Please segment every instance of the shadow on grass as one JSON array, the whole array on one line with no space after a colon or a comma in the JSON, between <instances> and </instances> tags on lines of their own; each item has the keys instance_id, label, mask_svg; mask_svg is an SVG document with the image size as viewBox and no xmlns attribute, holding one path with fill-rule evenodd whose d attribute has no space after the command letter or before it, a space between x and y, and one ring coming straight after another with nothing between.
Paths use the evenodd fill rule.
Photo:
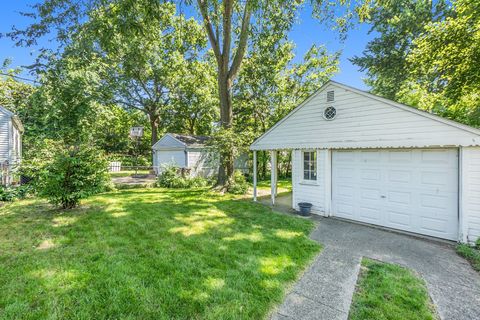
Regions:
<instances>
[{"instance_id":1,"label":"shadow on grass","mask_svg":"<svg viewBox=\"0 0 480 320\"><path fill-rule=\"evenodd\" d=\"M265 317L273 305L281 301L285 290L318 251L320 247L307 237L313 226L310 222L275 213L261 205L211 193L204 189L187 190L143 189L104 194L86 201L81 209L65 212L54 210L40 200L30 200L5 206L0 213L0 268L6 271L0 274L0 287L3 293L0 297L0 318L92 318L193 319L233 319Z\"/></svg>"}]
</instances>

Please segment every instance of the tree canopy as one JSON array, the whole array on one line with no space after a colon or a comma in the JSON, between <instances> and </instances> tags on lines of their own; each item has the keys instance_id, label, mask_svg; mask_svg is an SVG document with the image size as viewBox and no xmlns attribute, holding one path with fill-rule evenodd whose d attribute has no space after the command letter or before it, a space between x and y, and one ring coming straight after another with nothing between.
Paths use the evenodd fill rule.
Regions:
<instances>
[{"instance_id":1,"label":"tree canopy","mask_svg":"<svg viewBox=\"0 0 480 320\"><path fill-rule=\"evenodd\" d=\"M298 102L317 88L337 70L338 54L330 54L320 45L313 45L302 60L294 58L294 44L288 40L289 32L298 19L298 12L305 2L273 1L202 0L194 1L165 2L154 0L120 0L114 1L92 0L48 0L33 6L33 12L25 13L35 21L24 29L14 29L8 35L20 45L34 45L39 37L52 35L58 44L56 50L43 49L33 69L42 75L43 82L39 89L41 100L53 107L52 125L60 121L64 112L77 114L66 120L66 127L82 126L85 132L63 132L73 137L96 134L103 138L99 142L108 148L103 134L89 127L90 119L104 119L108 109L121 107L142 112L149 118L152 144L158 139L158 132L173 131L196 134L210 134L223 140L221 168L218 179L220 185L227 184L233 173L233 149L247 145L267 127L291 110ZM331 27L336 27L343 36L351 14L351 2L342 0L334 2L317 0L306 3L312 6L314 16ZM189 19L184 12L185 7L189 9ZM74 103L65 105L71 99Z\"/></svg>"},{"instance_id":2,"label":"tree canopy","mask_svg":"<svg viewBox=\"0 0 480 320\"><path fill-rule=\"evenodd\" d=\"M372 30L380 34L369 43L363 56L355 57L352 61L367 71L367 83L371 85L374 92L389 98L474 126L480 126L479 110L480 106L480 70L478 66L480 55L480 2L469 0L457 0L452 2L427 0L417 1L412 0L402 3L378 1L364 15L368 21L373 23Z\"/></svg>"}]
</instances>

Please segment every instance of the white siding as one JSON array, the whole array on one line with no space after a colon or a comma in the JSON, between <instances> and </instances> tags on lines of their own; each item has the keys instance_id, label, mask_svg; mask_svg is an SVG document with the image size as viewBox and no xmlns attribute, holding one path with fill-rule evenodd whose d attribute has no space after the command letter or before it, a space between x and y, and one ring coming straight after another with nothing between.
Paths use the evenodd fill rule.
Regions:
<instances>
[{"instance_id":1,"label":"white siding","mask_svg":"<svg viewBox=\"0 0 480 320\"><path fill-rule=\"evenodd\" d=\"M303 180L303 155L301 150L294 150L292 156L292 174L293 196L294 208L298 211L298 202L308 202L313 204L312 212L319 214L328 214L328 208L326 213L325 213L327 206L325 197L326 191L326 182L331 180L326 179L325 160L328 150L317 150L317 182Z\"/></svg>"},{"instance_id":2,"label":"white siding","mask_svg":"<svg viewBox=\"0 0 480 320\"><path fill-rule=\"evenodd\" d=\"M11 140L11 159L12 163L16 163L20 161L21 159L21 151L22 153L21 146L21 134L17 127L14 125L12 125Z\"/></svg>"},{"instance_id":3,"label":"white siding","mask_svg":"<svg viewBox=\"0 0 480 320\"><path fill-rule=\"evenodd\" d=\"M11 117L2 112L0 112L0 163L9 159L9 148L10 144L9 139L9 130L11 123Z\"/></svg>"},{"instance_id":4,"label":"white siding","mask_svg":"<svg viewBox=\"0 0 480 320\"><path fill-rule=\"evenodd\" d=\"M476 147L461 148L461 157L462 161L461 166L461 215L462 231L463 235L462 240L472 242L480 237L480 148Z\"/></svg>"},{"instance_id":5,"label":"white siding","mask_svg":"<svg viewBox=\"0 0 480 320\"><path fill-rule=\"evenodd\" d=\"M332 83L325 87L317 94L313 96L258 140L250 148L254 150L316 148L328 149L333 148L371 148L396 147L467 146L480 145L480 135L473 129L462 129L442 119L436 120L407 107L399 107L393 104L350 90ZM335 106L337 113L335 120L328 121L323 118L323 111L328 106ZM326 92L330 90L335 90L335 101L331 103L326 103Z\"/></svg>"},{"instance_id":6,"label":"white siding","mask_svg":"<svg viewBox=\"0 0 480 320\"><path fill-rule=\"evenodd\" d=\"M187 154L188 160L188 167L192 169L191 174L194 176L198 175L205 176L209 176L216 173L216 167L218 166L218 162L213 159L211 154L208 151L199 149L191 149L193 150L188 150Z\"/></svg>"}]
</instances>

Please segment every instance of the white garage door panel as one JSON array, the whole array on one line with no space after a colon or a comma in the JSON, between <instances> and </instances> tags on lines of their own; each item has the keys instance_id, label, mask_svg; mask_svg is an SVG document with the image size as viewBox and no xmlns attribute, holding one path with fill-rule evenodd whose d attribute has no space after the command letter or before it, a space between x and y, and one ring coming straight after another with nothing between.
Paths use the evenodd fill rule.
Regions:
<instances>
[{"instance_id":1,"label":"white garage door panel","mask_svg":"<svg viewBox=\"0 0 480 320\"><path fill-rule=\"evenodd\" d=\"M161 151L157 151L157 162L160 167L162 167L162 165L174 165L180 167L185 167L186 163L186 156L185 151L181 150L159 150Z\"/></svg>"},{"instance_id":2,"label":"white garage door panel","mask_svg":"<svg viewBox=\"0 0 480 320\"><path fill-rule=\"evenodd\" d=\"M333 152L332 189L332 207L334 215L345 218L453 240L457 240L458 220L458 153L456 149L407 149L403 150L339 150Z\"/></svg>"}]
</instances>

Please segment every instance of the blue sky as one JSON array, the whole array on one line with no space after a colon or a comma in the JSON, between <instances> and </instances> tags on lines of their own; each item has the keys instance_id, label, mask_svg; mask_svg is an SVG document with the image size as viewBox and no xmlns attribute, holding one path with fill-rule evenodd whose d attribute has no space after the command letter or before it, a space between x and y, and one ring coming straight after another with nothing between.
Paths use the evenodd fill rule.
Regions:
<instances>
[{"instance_id":1,"label":"blue sky","mask_svg":"<svg viewBox=\"0 0 480 320\"><path fill-rule=\"evenodd\" d=\"M342 49L342 54L340 60L340 72L334 76L334 80L362 89L367 90L368 89L361 79L366 76L358 70L358 67L351 64L348 59L356 55L360 55L364 49L367 42L372 39L372 35L368 35L369 25L361 25L354 28L349 33L346 41L341 44L337 38L334 31L329 30L316 20L311 18L308 8L302 11L299 22L293 29L290 34L291 38L296 44L296 52L298 56L302 56L310 47L313 43L319 45L323 44L332 52ZM21 27L29 24L30 19L21 16L18 12L28 10L28 4L32 4L37 2L37 0L18 0L14 1L6 1L2 3L2 10L0 10L0 33L10 31L13 25ZM36 54L35 48L23 48L15 47L13 42L9 39L5 38L0 38L0 62L7 58L11 59L13 67L25 65L32 63ZM48 41L44 39L41 44L48 45Z\"/></svg>"}]
</instances>

